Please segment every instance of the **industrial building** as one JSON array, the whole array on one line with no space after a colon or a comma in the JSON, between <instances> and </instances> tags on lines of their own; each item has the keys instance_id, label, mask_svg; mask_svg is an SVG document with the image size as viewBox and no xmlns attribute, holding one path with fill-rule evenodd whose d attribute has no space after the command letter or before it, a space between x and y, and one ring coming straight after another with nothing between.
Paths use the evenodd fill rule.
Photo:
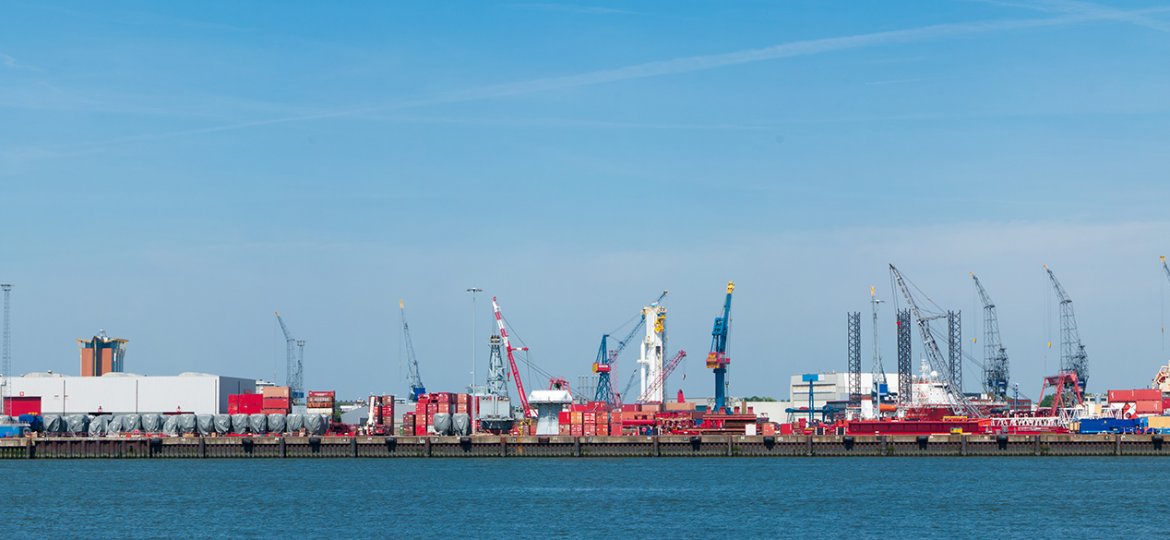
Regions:
<instances>
[{"instance_id":1,"label":"industrial building","mask_svg":"<svg viewBox=\"0 0 1170 540\"><path fill-rule=\"evenodd\" d=\"M850 398L849 372L829 372L817 374L819 379L812 383L813 408L822 408L829 402L847 402ZM803 374L790 375L790 401L793 408L808 407L810 382L805 381ZM874 373L860 373L860 386L867 394L873 387ZM898 394L898 381L896 377L890 377L887 381L889 394Z\"/></svg>"},{"instance_id":2,"label":"industrial building","mask_svg":"<svg viewBox=\"0 0 1170 540\"><path fill-rule=\"evenodd\" d=\"M119 373L124 371L124 360L128 341L124 339L109 338L103 329L98 335L88 339L77 339L80 349L80 372L83 377L94 377L101 376L107 373Z\"/></svg>"},{"instance_id":3,"label":"industrial building","mask_svg":"<svg viewBox=\"0 0 1170 540\"><path fill-rule=\"evenodd\" d=\"M257 393L256 380L199 373L185 373L175 376L149 376L115 372L97 376L69 376L53 373L32 373L6 380L8 396L41 397L41 411L46 414L103 413L165 413L180 412L202 414L226 413L228 409L228 394Z\"/></svg>"}]
</instances>

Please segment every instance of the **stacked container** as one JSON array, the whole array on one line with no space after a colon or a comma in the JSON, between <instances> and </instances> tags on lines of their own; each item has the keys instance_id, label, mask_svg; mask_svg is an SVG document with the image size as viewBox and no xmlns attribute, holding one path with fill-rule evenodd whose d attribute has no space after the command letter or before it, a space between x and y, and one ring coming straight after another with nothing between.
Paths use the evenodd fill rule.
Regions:
<instances>
[{"instance_id":1,"label":"stacked container","mask_svg":"<svg viewBox=\"0 0 1170 540\"><path fill-rule=\"evenodd\" d=\"M262 412L265 414L288 414L291 410L290 388L286 386L271 386L262 388L263 407Z\"/></svg>"},{"instance_id":2,"label":"stacked container","mask_svg":"<svg viewBox=\"0 0 1170 540\"><path fill-rule=\"evenodd\" d=\"M1163 411L1163 397L1161 391L1157 389L1137 389L1133 390L1111 390L1107 393L1110 404L1115 404L1134 403L1136 410L1136 414L1161 414Z\"/></svg>"},{"instance_id":3,"label":"stacked container","mask_svg":"<svg viewBox=\"0 0 1170 540\"><path fill-rule=\"evenodd\" d=\"M374 396L373 416L372 420L374 424L385 426L392 430L394 426L395 415L394 404L394 396L390 395Z\"/></svg>"},{"instance_id":4,"label":"stacked container","mask_svg":"<svg viewBox=\"0 0 1170 540\"><path fill-rule=\"evenodd\" d=\"M228 396L228 414L259 414L263 413L263 394L232 394Z\"/></svg>"},{"instance_id":5,"label":"stacked container","mask_svg":"<svg viewBox=\"0 0 1170 540\"><path fill-rule=\"evenodd\" d=\"M326 415L331 418L335 407L335 401L336 391L309 391L306 400L306 414L313 414Z\"/></svg>"}]
</instances>

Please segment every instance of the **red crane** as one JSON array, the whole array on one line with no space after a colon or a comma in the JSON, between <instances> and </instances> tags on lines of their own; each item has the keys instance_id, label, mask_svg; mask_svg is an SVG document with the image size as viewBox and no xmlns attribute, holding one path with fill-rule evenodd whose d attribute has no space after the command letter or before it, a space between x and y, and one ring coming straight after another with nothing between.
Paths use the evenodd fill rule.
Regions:
<instances>
[{"instance_id":1,"label":"red crane","mask_svg":"<svg viewBox=\"0 0 1170 540\"><path fill-rule=\"evenodd\" d=\"M525 416L533 416L518 368L512 351L517 350L528 351L527 347L514 348L511 344L507 331L505 327L496 297L493 296L492 303L494 315L510 366L512 376L514 380L520 396L521 405Z\"/></svg>"},{"instance_id":2,"label":"red crane","mask_svg":"<svg viewBox=\"0 0 1170 540\"><path fill-rule=\"evenodd\" d=\"M680 350L664 367L659 377L647 384L646 392L640 397L639 402L645 402L645 396L654 394L659 388L663 387L665 381L687 355L686 350Z\"/></svg>"}]
</instances>

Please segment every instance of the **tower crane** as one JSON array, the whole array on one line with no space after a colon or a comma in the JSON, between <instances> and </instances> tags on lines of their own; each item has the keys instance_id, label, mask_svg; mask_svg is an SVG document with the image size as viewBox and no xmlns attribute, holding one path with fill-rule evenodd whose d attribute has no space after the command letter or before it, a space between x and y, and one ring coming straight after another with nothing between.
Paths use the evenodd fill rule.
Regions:
<instances>
[{"instance_id":1,"label":"tower crane","mask_svg":"<svg viewBox=\"0 0 1170 540\"><path fill-rule=\"evenodd\" d=\"M722 314L714 319L711 348L706 361L706 367L713 370L715 377L715 401L714 412L722 413L726 410L727 387L726 374L730 359L727 353L727 345L732 294L735 286L730 280L727 285L725 301Z\"/></svg>"},{"instance_id":2,"label":"tower crane","mask_svg":"<svg viewBox=\"0 0 1170 540\"><path fill-rule=\"evenodd\" d=\"M929 321L945 316L935 316L925 317L915 300L901 273L894 265L890 263L889 268L893 279L904 297L913 316L917 321L929 365L935 370L948 365L929 326ZM946 384L948 404L956 414L979 418L983 414L967 400L961 389L954 384ZM900 393L907 393L910 389L899 388Z\"/></svg>"},{"instance_id":3,"label":"tower crane","mask_svg":"<svg viewBox=\"0 0 1170 540\"><path fill-rule=\"evenodd\" d=\"M303 378L303 340L299 341L293 337L282 317L276 310L275 315L286 341L286 384L290 390L290 396L295 403L304 397ZM297 351L299 345L302 354L298 356Z\"/></svg>"},{"instance_id":4,"label":"tower crane","mask_svg":"<svg viewBox=\"0 0 1170 540\"><path fill-rule=\"evenodd\" d=\"M680 350L673 358L666 363L660 375L649 383L645 392L640 396L639 403L643 403L649 401L650 396L657 394L664 389L665 380L669 377L681 362L687 355L685 350Z\"/></svg>"},{"instance_id":5,"label":"tower crane","mask_svg":"<svg viewBox=\"0 0 1170 540\"><path fill-rule=\"evenodd\" d=\"M493 296L492 301L493 311L505 352L509 362L510 370L518 391L523 413L526 418L534 415L534 411L530 408L527 395L517 366L513 352L516 350L528 351L527 347L516 348L512 346L500 310L496 297Z\"/></svg>"},{"instance_id":6,"label":"tower crane","mask_svg":"<svg viewBox=\"0 0 1170 540\"><path fill-rule=\"evenodd\" d=\"M996 306L975 274L970 274L976 287L983 306L984 318L984 391L995 399L1006 399L1009 379L1009 364L1006 350L1001 341Z\"/></svg>"},{"instance_id":7,"label":"tower crane","mask_svg":"<svg viewBox=\"0 0 1170 540\"><path fill-rule=\"evenodd\" d=\"M407 358L408 372L408 381L410 388L409 400L417 403L419 396L426 394L426 389L421 379L417 360L407 320L405 316L404 301L400 299L400 308L403 336Z\"/></svg>"},{"instance_id":8,"label":"tower crane","mask_svg":"<svg viewBox=\"0 0 1170 540\"><path fill-rule=\"evenodd\" d=\"M872 322L873 330L873 342L872 361L873 367L874 387L873 391L879 403L882 398L888 391L888 384L881 357L879 343L878 320L878 306L885 301L876 298L876 287L870 286Z\"/></svg>"},{"instance_id":9,"label":"tower crane","mask_svg":"<svg viewBox=\"0 0 1170 540\"><path fill-rule=\"evenodd\" d=\"M639 332L646 322L644 317L639 317L638 321L625 337L619 341L617 347L611 351L607 349L608 334L603 334L597 356L592 368L593 372L598 374L598 381L593 401L608 403L612 408L620 405L620 397L629 391L627 386L622 395L613 392L611 379L614 368L621 353ZM664 290L652 305L658 305L667 296L668 292Z\"/></svg>"},{"instance_id":10,"label":"tower crane","mask_svg":"<svg viewBox=\"0 0 1170 540\"><path fill-rule=\"evenodd\" d=\"M1076 384L1079 388L1079 393L1083 394L1088 381L1088 359L1085 348L1080 339L1072 301L1050 268L1046 265L1042 266L1047 273L1059 299L1060 311L1061 341L1062 345L1061 356L1061 372L1071 372L1076 374Z\"/></svg>"}]
</instances>

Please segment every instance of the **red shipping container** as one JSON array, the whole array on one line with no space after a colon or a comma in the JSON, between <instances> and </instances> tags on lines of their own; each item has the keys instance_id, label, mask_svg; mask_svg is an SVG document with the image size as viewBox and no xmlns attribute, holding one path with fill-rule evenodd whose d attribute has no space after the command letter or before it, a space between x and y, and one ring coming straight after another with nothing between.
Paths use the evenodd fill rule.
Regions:
<instances>
[{"instance_id":1,"label":"red shipping container","mask_svg":"<svg viewBox=\"0 0 1170 540\"><path fill-rule=\"evenodd\" d=\"M583 426L583 435L589 437L596 436L596 426L592 424L587 424Z\"/></svg>"},{"instance_id":2,"label":"red shipping container","mask_svg":"<svg viewBox=\"0 0 1170 540\"><path fill-rule=\"evenodd\" d=\"M290 405L290 398L269 398L263 398L262 404L264 409L288 409Z\"/></svg>"},{"instance_id":3,"label":"red shipping container","mask_svg":"<svg viewBox=\"0 0 1170 540\"><path fill-rule=\"evenodd\" d=\"M583 436L583 425L571 425L570 430L570 435L576 437Z\"/></svg>"},{"instance_id":4,"label":"red shipping container","mask_svg":"<svg viewBox=\"0 0 1170 540\"><path fill-rule=\"evenodd\" d=\"M608 412L596 412L596 424L600 425L605 424L610 424L610 416Z\"/></svg>"},{"instance_id":5,"label":"red shipping container","mask_svg":"<svg viewBox=\"0 0 1170 540\"><path fill-rule=\"evenodd\" d=\"M640 411L640 406L637 404L624 404L620 407L622 412L635 412Z\"/></svg>"},{"instance_id":6,"label":"red shipping container","mask_svg":"<svg viewBox=\"0 0 1170 540\"><path fill-rule=\"evenodd\" d=\"M567 425L571 424L571 413L567 411L559 411L558 414L558 420L559 424L563 425Z\"/></svg>"},{"instance_id":7,"label":"red shipping container","mask_svg":"<svg viewBox=\"0 0 1170 540\"><path fill-rule=\"evenodd\" d=\"M1162 403L1163 410L1165 410L1170 409L1170 398L1163 398Z\"/></svg>"},{"instance_id":8,"label":"red shipping container","mask_svg":"<svg viewBox=\"0 0 1170 540\"><path fill-rule=\"evenodd\" d=\"M336 398L336 391L310 391L307 393L308 397L323 397Z\"/></svg>"},{"instance_id":9,"label":"red shipping container","mask_svg":"<svg viewBox=\"0 0 1170 540\"><path fill-rule=\"evenodd\" d=\"M588 425L596 424L597 420L597 416L595 412L583 412L583 424Z\"/></svg>"},{"instance_id":10,"label":"red shipping container","mask_svg":"<svg viewBox=\"0 0 1170 540\"><path fill-rule=\"evenodd\" d=\"M571 426L566 424L559 424L559 435L565 436L569 436L571 433Z\"/></svg>"},{"instance_id":11,"label":"red shipping container","mask_svg":"<svg viewBox=\"0 0 1170 540\"><path fill-rule=\"evenodd\" d=\"M611 423L620 423L624 415L622 411L615 411L610 414Z\"/></svg>"},{"instance_id":12,"label":"red shipping container","mask_svg":"<svg viewBox=\"0 0 1170 540\"><path fill-rule=\"evenodd\" d=\"M429 416L436 414L439 410L439 405L436 403L428 403L426 407L426 414Z\"/></svg>"},{"instance_id":13,"label":"red shipping container","mask_svg":"<svg viewBox=\"0 0 1170 540\"><path fill-rule=\"evenodd\" d=\"M427 435L427 428L425 424L421 424L416 422L414 429L414 436L423 436Z\"/></svg>"},{"instance_id":14,"label":"red shipping container","mask_svg":"<svg viewBox=\"0 0 1170 540\"><path fill-rule=\"evenodd\" d=\"M24 414L41 415L42 411L42 399L38 396L13 396L4 398L3 409L5 415L16 417Z\"/></svg>"},{"instance_id":15,"label":"red shipping container","mask_svg":"<svg viewBox=\"0 0 1170 540\"><path fill-rule=\"evenodd\" d=\"M609 424L599 423L596 427L596 436L608 436L610 432L609 428Z\"/></svg>"},{"instance_id":16,"label":"red shipping container","mask_svg":"<svg viewBox=\"0 0 1170 540\"><path fill-rule=\"evenodd\" d=\"M1161 391L1157 389L1137 389L1133 391L1133 401L1152 401L1156 400L1161 401L1162 397Z\"/></svg>"},{"instance_id":17,"label":"red shipping container","mask_svg":"<svg viewBox=\"0 0 1170 540\"><path fill-rule=\"evenodd\" d=\"M1108 390L1108 400L1112 403L1120 403L1134 400L1132 390Z\"/></svg>"},{"instance_id":18,"label":"red shipping container","mask_svg":"<svg viewBox=\"0 0 1170 540\"><path fill-rule=\"evenodd\" d=\"M260 413L264 407L263 406L263 396L260 394L240 394L238 400L239 413L246 414L253 414Z\"/></svg>"},{"instance_id":19,"label":"red shipping container","mask_svg":"<svg viewBox=\"0 0 1170 540\"><path fill-rule=\"evenodd\" d=\"M1162 411L1162 402L1160 399L1155 401L1143 400L1136 401L1136 410L1137 414L1160 414Z\"/></svg>"}]
</instances>

